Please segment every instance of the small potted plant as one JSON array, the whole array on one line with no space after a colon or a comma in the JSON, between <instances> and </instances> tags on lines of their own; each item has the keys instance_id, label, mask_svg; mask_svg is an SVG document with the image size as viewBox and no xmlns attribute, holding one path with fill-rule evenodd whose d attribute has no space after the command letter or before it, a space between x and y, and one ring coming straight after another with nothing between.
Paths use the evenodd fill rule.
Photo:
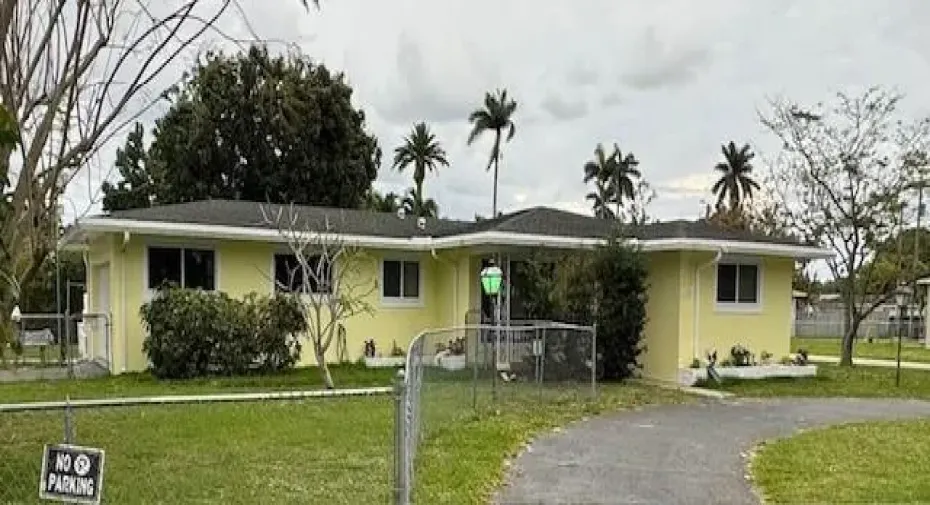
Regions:
<instances>
[{"instance_id":1,"label":"small potted plant","mask_svg":"<svg viewBox=\"0 0 930 505\"><path fill-rule=\"evenodd\" d=\"M404 350L397 345L396 341L392 342L392 347L389 356L383 356L377 353L374 338L364 342L364 362L366 366L371 368L394 367L404 366L406 360Z\"/></svg>"},{"instance_id":2,"label":"small potted plant","mask_svg":"<svg viewBox=\"0 0 930 505\"><path fill-rule=\"evenodd\" d=\"M437 345L436 363L444 369L452 371L462 370L466 368L467 363L466 356L466 341L464 337L460 337L449 340L447 344L441 344Z\"/></svg>"}]
</instances>

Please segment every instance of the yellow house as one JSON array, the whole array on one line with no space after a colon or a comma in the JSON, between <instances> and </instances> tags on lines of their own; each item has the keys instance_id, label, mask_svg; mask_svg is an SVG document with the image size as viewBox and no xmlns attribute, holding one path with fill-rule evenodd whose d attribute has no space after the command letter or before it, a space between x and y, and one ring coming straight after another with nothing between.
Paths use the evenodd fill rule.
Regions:
<instances>
[{"instance_id":1,"label":"yellow house","mask_svg":"<svg viewBox=\"0 0 930 505\"><path fill-rule=\"evenodd\" d=\"M113 374L143 370L148 364L141 348L145 333L138 311L163 281L174 281L185 287L220 290L238 298L250 292L270 293L279 288L281 273L293 259L280 228L268 219L287 209L305 231L336 233L344 243L365 249L367 260L355 272L372 283L368 301L376 311L345 321L346 341L344 348L332 347L326 359L356 359L362 355L364 340L375 339L378 350L389 350L394 342L404 348L420 330L473 324L487 306L480 288L479 271L493 252L509 257L503 266L506 274L510 256L533 248L586 249L602 243L611 230L608 221L548 208L530 208L480 222L417 218L358 210L271 206L249 202L212 200L114 212L82 219L65 234L64 244L85 250L89 312L110 314L110 344L100 358ZM645 338L644 375L663 380L676 380L678 371L713 348L725 355L733 344L742 343L758 354L766 350L777 357L788 354L792 320L792 279L795 261L827 257L830 251L788 240L723 230L704 222L677 221L645 225L631 230L629 240L647 254L650 282ZM505 317L516 311L506 302ZM305 352L307 365L314 359Z\"/></svg>"}]
</instances>

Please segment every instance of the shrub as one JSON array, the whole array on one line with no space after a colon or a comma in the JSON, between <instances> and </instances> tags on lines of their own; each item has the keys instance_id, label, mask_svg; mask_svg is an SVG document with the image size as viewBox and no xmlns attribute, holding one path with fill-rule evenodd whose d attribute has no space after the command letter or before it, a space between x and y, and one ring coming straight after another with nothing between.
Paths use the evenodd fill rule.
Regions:
<instances>
[{"instance_id":1,"label":"shrub","mask_svg":"<svg viewBox=\"0 0 930 505\"><path fill-rule=\"evenodd\" d=\"M640 366L638 357L645 349L641 342L646 321L647 285L648 270L642 256L637 250L621 245L617 240L610 240L607 245L600 247L595 254L592 271L597 288L595 300L597 331L597 347L599 375L605 379L622 380L633 376Z\"/></svg>"},{"instance_id":2,"label":"shrub","mask_svg":"<svg viewBox=\"0 0 930 505\"><path fill-rule=\"evenodd\" d=\"M730 357L735 366L748 366L752 365L752 359L753 357L751 351L743 345L737 344L732 347L730 351Z\"/></svg>"},{"instance_id":3,"label":"shrub","mask_svg":"<svg viewBox=\"0 0 930 505\"><path fill-rule=\"evenodd\" d=\"M586 254L575 252L562 255L540 254L519 266L514 273L514 285L519 287L519 295L528 319L552 320L585 325L597 323L597 369L600 379L621 380L633 376L639 367L639 356L643 352L642 337L646 319L647 285L647 268L641 255L637 250L621 245L617 240L609 240L607 245L598 248L595 252ZM551 331L546 333L545 354L546 379L551 380L550 373L573 379L588 376L591 356L590 340L582 337L576 332ZM535 355L525 358L525 366L535 367Z\"/></svg>"},{"instance_id":4,"label":"shrub","mask_svg":"<svg viewBox=\"0 0 930 505\"><path fill-rule=\"evenodd\" d=\"M140 311L147 334L142 347L151 363L153 375L160 378L186 378L215 374L229 375L246 373L252 370L265 372L281 370L293 366L299 360L300 350L298 335L305 331L306 325L295 300L286 296L260 297L253 294L242 300L231 299L227 294L174 288L170 287L159 291L155 298L143 306Z\"/></svg>"}]
</instances>

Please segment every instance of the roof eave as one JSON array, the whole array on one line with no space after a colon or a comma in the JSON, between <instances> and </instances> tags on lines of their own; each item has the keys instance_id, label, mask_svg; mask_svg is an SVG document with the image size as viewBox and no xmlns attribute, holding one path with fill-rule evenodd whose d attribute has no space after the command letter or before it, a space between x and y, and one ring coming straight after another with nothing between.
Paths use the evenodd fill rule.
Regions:
<instances>
[{"instance_id":1,"label":"roof eave","mask_svg":"<svg viewBox=\"0 0 930 505\"><path fill-rule=\"evenodd\" d=\"M492 231L486 231L439 237L408 237L402 238L356 235L343 235L342 240L354 246L409 250L424 250L486 245L494 245L575 249L590 249L604 243L605 239L589 237L572 237ZM104 232L127 232L141 234L166 235L197 238L278 242L286 241L278 229L185 223L175 223L94 217L85 219L73 227L73 233ZM721 250L726 253L790 257L797 259L825 259L835 255L831 250L811 246L727 240L684 238L668 238L644 240L631 238L624 241L630 245L638 246L646 252L681 250L708 251L716 252Z\"/></svg>"}]
</instances>

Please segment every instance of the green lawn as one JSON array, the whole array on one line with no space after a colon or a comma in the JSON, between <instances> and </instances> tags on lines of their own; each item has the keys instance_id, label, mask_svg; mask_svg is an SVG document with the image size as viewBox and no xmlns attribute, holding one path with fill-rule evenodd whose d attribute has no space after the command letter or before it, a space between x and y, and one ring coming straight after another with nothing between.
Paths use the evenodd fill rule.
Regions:
<instances>
[{"instance_id":1,"label":"green lawn","mask_svg":"<svg viewBox=\"0 0 930 505\"><path fill-rule=\"evenodd\" d=\"M840 356L841 340L837 338L792 338L791 351L795 352L800 348L806 349L810 355ZM860 357L882 359L896 359L897 347L897 340L884 339L870 343L865 340L858 340L854 345L854 356ZM930 349L925 348L922 342L909 341L905 339L902 343L902 361L930 362Z\"/></svg>"},{"instance_id":2,"label":"green lawn","mask_svg":"<svg viewBox=\"0 0 930 505\"><path fill-rule=\"evenodd\" d=\"M710 381L703 385L707 387L729 391L741 396L758 397L785 396L804 397L889 397L930 399L930 371L901 369L901 387L895 387L895 368L889 368L860 366L856 367L844 367L822 364L818 368L818 376L810 378L786 378L755 380L724 379L723 384L716 384Z\"/></svg>"},{"instance_id":3,"label":"green lawn","mask_svg":"<svg viewBox=\"0 0 930 505\"><path fill-rule=\"evenodd\" d=\"M76 442L106 449L105 502L125 504L173 503L286 504L292 503L373 504L390 503L393 449L393 405L391 396L356 398L336 398L300 401L199 405L177 405L75 410ZM432 376L421 391L425 438L419 449L416 503L443 504L484 503L502 478L502 462L535 433L602 410L685 400L681 394L640 385L602 385L597 403L587 401L587 389L546 389L541 399L539 389L521 384L499 385L498 402L492 405L486 384L479 391L480 411L471 410L472 387L469 383ZM0 503L35 503L42 444L62 440L62 414L35 412L0 415ZM224 379L164 384L145 376L87 381L93 386L79 389L76 383L44 383L0 387L6 400L40 396L59 398L62 387L89 396L269 389L319 386L312 369L276 377ZM333 370L337 383L348 386L367 382L388 385L392 371L344 367Z\"/></svg>"},{"instance_id":4,"label":"green lawn","mask_svg":"<svg viewBox=\"0 0 930 505\"><path fill-rule=\"evenodd\" d=\"M240 377L222 377L180 381L157 380L148 373L134 373L95 379L0 383L0 403L57 400L64 400L69 394L72 399L210 393L278 390L291 389L318 389L323 385L317 368L302 368L275 375L259 375ZM357 365L341 365L330 367L335 382L338 387L390 386L396 370L388 368L368 368Z\"/></svg>"},{"instance_id":5,"label":"green lawn","mask_svg":"<svg viewBox=\"0 0 930 505\"><path fill-rule=\"evenodd\" d=\"M925 457L930 451L930 420L851 424L814 430L763 445L751 464L753 477L763 494L767 503L930 503L930 458Z\"/></svg>"}]
</instances>

